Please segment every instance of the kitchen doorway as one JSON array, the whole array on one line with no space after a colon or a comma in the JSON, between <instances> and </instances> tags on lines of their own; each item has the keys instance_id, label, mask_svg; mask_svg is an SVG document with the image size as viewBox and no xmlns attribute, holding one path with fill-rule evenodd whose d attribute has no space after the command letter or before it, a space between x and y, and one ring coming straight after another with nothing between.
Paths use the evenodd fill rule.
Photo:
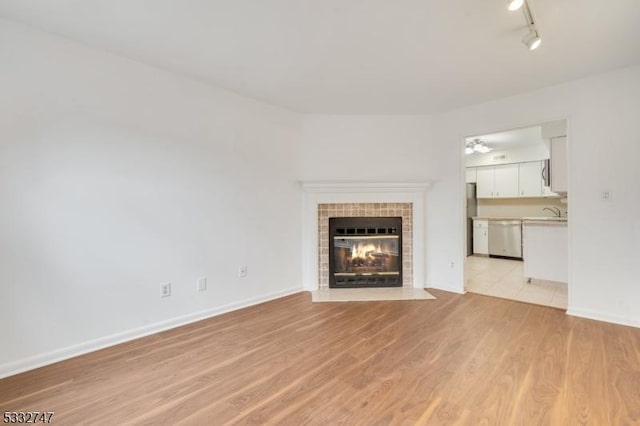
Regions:
<instances>
[{"instance_id":1,"label":"kitchen doorway","mask_svg":"<svg viewBox=\"0 0 640 426\"><path fill-rule=\"evenodd\" d=\"M568 303L568 216L567 125L566 119L521 128L470 136L464 139L465 213L465 290L474 293L565 309Z\"/></svg>"}]
</instances>

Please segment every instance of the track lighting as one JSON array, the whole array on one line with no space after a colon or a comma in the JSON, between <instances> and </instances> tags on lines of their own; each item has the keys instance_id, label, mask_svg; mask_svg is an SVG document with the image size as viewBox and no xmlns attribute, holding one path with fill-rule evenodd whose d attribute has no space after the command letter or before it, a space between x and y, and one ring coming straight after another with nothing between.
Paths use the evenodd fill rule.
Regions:
<instances>
[{"instance_id":1,"label":"track lighting","mask_svg":"<svg viewBox=\"0 0 640 426\"><path fill-rule=\"evenodd\" d=\"M529 50L535 50L541 45L541 38L537 29L529 0L509 0L507 6L510 11L514 11L522 8L523 12L529 31L521 41L527 46Z\"/></svg>"},{"instance_id":2,"label":"track lighting","mask_svg":"<svg viewBox=\"0 0 640 426\"><path fill-rule=\"evenodd\" d=\"M519 9L523 5L524 1L525 0L508 0L508 5L507 7L509 11L514 11Z\"/></svg>"},{"instance_id":3,"label":"track lighting","mask_svg":"<svg viewBox=\"0 0 640 426\"><path fill-rule=\"evenodd\" d=\"M538 34L536 30L532 28L527 35L523 38L522 42L530 49L528 50L534 50L539 47L541 43L541 39Z\"/></svg>"}]
</instances>

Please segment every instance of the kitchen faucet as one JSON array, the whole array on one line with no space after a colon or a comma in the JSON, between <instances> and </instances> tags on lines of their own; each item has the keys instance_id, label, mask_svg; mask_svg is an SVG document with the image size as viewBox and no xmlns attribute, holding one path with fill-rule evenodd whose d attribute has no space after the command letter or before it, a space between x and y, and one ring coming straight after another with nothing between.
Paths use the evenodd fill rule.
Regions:
<instances>
[{"instance_id":1,"label":"kitchen faucet","mask_svg":"<svg viewBox=\"0 0 640 426\"><path fill-rule=\"evenodd\" d=\"M554 215L554 216L561 217L561 210L557 207L546 207L541 210L547 210L551 211Z\"/></svg>"}]
</instances>

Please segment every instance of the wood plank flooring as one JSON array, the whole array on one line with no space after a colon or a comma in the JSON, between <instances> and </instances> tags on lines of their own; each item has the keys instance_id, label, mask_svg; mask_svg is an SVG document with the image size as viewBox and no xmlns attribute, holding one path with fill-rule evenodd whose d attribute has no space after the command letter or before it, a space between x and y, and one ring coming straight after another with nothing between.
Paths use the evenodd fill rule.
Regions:
<instances>
[{"instance_id":1,"label":"wood plank flooring","mask_svg":"<svg viewBox=\"0 0 640 426\"><path fill-rule=\"evenodd\" d=\"M180 424L381 425L394 424L617 425L640 424L640 330L567 316L560 310L473 294L462 295L433 291L438 300L336 303L311 304L310 293L301 293L206 320L0 380L0 411L55 411L54 424Z\"/></svg>"}]
</instances>

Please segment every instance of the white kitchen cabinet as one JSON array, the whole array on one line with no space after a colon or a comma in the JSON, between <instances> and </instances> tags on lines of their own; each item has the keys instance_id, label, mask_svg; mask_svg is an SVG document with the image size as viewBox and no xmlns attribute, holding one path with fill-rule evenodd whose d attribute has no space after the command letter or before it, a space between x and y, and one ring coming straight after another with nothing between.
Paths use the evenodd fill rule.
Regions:
<instances>
[{"instance_id":1,"label":"white kitchen cabinet","mask_svg":"<svg viewBox=\"0 0 640 426\"><path fill-rule=\"evenodd\" d=\"M465 182L468 183L475 183L477 182L477 178L476 167L467 167L465 170Z\"/></svg>"},{"instance_id":2,"label":"white kitchen cabinet","mask_svg":"<svg viewBox=\"0 0 640 426\"><path fill-rule=\"evenodd\" d=\"M543 181L542 176L542 162L538 161L534 162L519 163L519 197L540 197L542 194Z\"/></svg>"},{"instance_id":3,"label":"white kitchen cabinet","mask_svg":"<svg viewBox=\"0 0 640 426\"><path fill-rule=\"evenodd\" d=\"M518 164L504 164L506 165L479 167L477 169L477 198L511 198L518 197Z\"/></svg>"},{"instance_id":4,"label":"white kitchen cabinet","mask_svg":"<svg viewBox=\"0 0 640 426\"><path fill-rule=\"evenodd\" d=\"M488 220L473 220L473 254L483 254L488 255Z\"/></svg>"},{"instance_id":5,"label":"white kitchen cabinet","mask_svg":"<svg viewBox=\"0 0 640 426\"><path fill-rule=\"evenodd\" d=\"M524 262L523 269L525 277L560 282L568 283L568 244L567 227L566 223L562 224L554 223L532 223L525 221L523 224L523 258Z\"/></svg>"},{"instance_id":6,"label":"white kitchen cabinet","mask_svg":"<svg viewBox=\"0 0 640 426\"><path fill-rule=\"evenodd\" d=\"M559 195L552 191L550 187L544 185L544 180L543 176L546 172L544 171L545 163L544 161L538 161L534 162L519 163L519 197L556 197Z\"/></svg>"},{"instance_id":7,"label":"white kitchen cabinet","mask_svg":"<svg viewBox=\"0 0 640 426\"><path fill-rule=\"evenodd\" d=\"M568 187L567 164L567 151L566 136L562 137L557 137L551 138L550 146L551 180L551 189L553 192L566 194Z\"/></svg>"},{"instance_id":8,"label":"white kitchen cabinet","mask_svg":"<svg viewBox=\"0 0 640 426\"><path fill-rule=\"evenodd\" d=\"M495 182L494 175L494 167L478 167L476 175L477 180L476 193L476 198L494 198L495 189L494 188Z\"/></svg>"},{"instance_id":9,"label":"white kitchen cabinet","mask_svg":"<svg viewBox=\"0 0 640 426\"><path fill-rule=\"evenodd\" d=\"M554 192L553 192L549 186L543 186L542 193L543 197L559 197L559 194Z\"/></svg>"},{"instance_id":10,"label":"white kitchen cabinet","mask_svg":"<svg viewBox=\"0 0 640 426\"><path fill-rule=\"evenodd\" d=\"M544 161L531 161L533 162L516 163L494 166L482 166L476 168L477 198L508 198L531 197L549 197L558 195L549 188L544 186L544 180L542 174L544 165Z\"/></svg>"},{"instance_id":11,"label":"white kitchen cabinet","mask_svg":"<svg viewBox=\"0 0 640 426\"><path fill-rule=\"evenodd\" d=\"M494 167L495 191L495 198L509 198L518 197L518 186L519 176L518 164L506 164Z\"/></svg>"}]
</instances>

